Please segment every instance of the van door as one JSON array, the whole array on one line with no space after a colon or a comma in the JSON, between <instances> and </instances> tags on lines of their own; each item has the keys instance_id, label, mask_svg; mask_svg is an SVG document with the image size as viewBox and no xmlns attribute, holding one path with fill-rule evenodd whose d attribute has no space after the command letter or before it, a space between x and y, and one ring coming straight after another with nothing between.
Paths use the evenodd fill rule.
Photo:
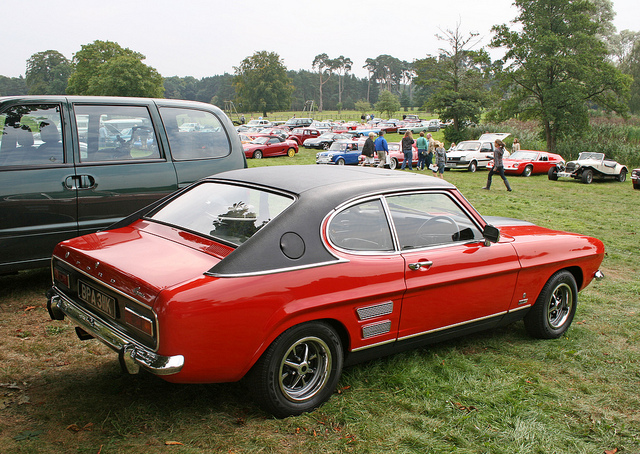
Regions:
<instances>
[{"instance_id":1,"label":"van door","mask_svg":"<svg viewBox=\"0 0 640 454\"><path fill-rule=\"evenodd\" d=\"M72 183L75 177L70 142L69 118L63 109L63 102L39 102L35 99L27 103L19 101L0 110L0 273L48 265L55 245L59 242L77 235L76 191Z\"/></svg>"},{"instance_id":2,"label":"van door","mask_svg":"<svg viewBox=\"0 0 640 454\"><path fill-rule=\"evenodd\" d=\"M159 144L157 127L151 117L155 107L150 100L148 104L122 104L74 103L73 108L74 121L78 125L86 125L86 134L81 133L75 138L76 178L68 185L78 193L78 212L79 234L85 234L102 229L177 189L176 172L170 159Z\"/></svg>"}]
</instances>

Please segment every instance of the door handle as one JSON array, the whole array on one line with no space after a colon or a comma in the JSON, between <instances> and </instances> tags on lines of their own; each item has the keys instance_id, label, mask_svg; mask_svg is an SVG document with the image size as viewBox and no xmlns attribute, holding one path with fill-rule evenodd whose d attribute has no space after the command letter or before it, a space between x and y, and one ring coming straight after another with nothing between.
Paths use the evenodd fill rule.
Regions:
<instances>
[{"instance_id":1,"label":"door handle","mask_svg":"<svg viewBox=\"0 0 640 454\"><path fill-rule=\"evenodd\" d=\"M422 268L428 268L432 266L433 262L428 260L424 260L426 261L420 261L415 263L411 263L408 265L411 270L418 270Z\"/></svg>"},{"instance_id":2,"label":"door handle","mask_svg":"<svg viewBox=\"0 0 640 454\"><path fill-rule=\"evenodd\" d=\"M75 176L70 176L65 179L64 186L68 189L72 190L89 189L94 189L96 186L95 182L95 178L89 175L73 175Z\"/></svg>"}]
</instances>

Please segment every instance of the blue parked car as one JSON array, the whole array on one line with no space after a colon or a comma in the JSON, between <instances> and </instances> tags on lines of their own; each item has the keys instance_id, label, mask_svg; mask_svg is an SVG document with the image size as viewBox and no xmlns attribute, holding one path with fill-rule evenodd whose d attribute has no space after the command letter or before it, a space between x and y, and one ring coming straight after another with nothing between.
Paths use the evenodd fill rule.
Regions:
<instances>
[{"instance_id":1,"label":"blue parked car","mask_svg":"<svg viewBox=\"0 0 640 454\"><path fill-rule=\"evenodd\" d=\"M361 153L361 149L363 142L344 140L340 140L333 143L327 151L320 152L316 154L316 164L354 165L358 164Z\"/></svg>"}]
</instances>

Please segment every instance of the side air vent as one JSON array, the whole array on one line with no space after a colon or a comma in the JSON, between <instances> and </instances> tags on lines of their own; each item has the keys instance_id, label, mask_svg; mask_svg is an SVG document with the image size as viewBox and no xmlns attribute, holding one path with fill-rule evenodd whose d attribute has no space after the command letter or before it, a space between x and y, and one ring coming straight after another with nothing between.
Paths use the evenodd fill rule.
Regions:
<instances>
[{"instance_id":1,"label":"side air vent","mask_svg":"<svg viewBox=\"0 0 640 454\"><path fill-rule=\"evenodd\" d=\"M360 308L356 310L359 320L367 320L373 318L390 314L393 312L393 301L388 301L388 302Z\"/></svg>"},{"instance_id":2,"label":"side air vent","mask_svg":"<svg viewBox=\"0 0 640 454\"><path fill-rule=\"evenodd\" d=\"M391 320L387 320L382 322L365 326L362 329L362 338L365 339L384 334L389 332L391 328Z\"/></svg>"}]
</instances>

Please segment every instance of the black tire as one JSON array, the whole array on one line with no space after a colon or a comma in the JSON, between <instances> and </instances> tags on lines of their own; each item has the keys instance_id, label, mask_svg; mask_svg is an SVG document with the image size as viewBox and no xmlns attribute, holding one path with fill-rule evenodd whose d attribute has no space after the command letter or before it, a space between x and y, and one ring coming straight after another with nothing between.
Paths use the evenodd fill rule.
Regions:
<instances>
[{"instance_id":1,"label":"black tire","mask_svg":"<svg viewBox=\"0 0 640 454\"><path fill-rule=\"evenodd\" d=\"M627 173L626 169L622 169L620 173L617 177L617 180L620 182L624 182L626 181L626 177Z\"/></svg>"},{"instance_id":2,"label":"black tire","mask_svg":"<svg viewBox=\"0 0 640 454\"><path fill-rule=\"evenodd\" d=\"M330 144L326 142L325 142L323 143L322 144L322 149L326 151L327 150L329 150L330 146Z\"/></svg>"},{"instance_id":3,"label":"black tire","mask_svg":"<svg viewBox=\"0 0 640 454\"><path fill-rule=\"evenodd\" d=\"M578 288L574 277L570 272L562 270L556 273L547 281L533 306L524 318L525 329L532 337L544 339L553 339L558 338L566 332L571 324L576 312Z\"/></svg>"},{"instance_id":4,"label":"black tire","mask_svg":"<svg viewBox=\"0 0 640 454\"><path fill-rule=\"evenodd\" d=\"M558 180L557 169L556 167L551 167L548 172L548 179L553 181L557 181Z\"/></svg>"},{"instance_id":5,"label":"black tire","mask_svg":"<svg viewBox=\"0 0 640 454\"><path fill-rule=\"evenodd\" d=\"M340 377L343 363L343 352L340 338L333 328L323 322L310 322L292 327L280 335L268 348L253 368L249 378L251 388L257 400L264 409L275 416L281 418L298 415L314 410L329 399L333 393Z\"/></svg>"},{"instance_id":6,"label":"black tire","mask_svg":"<svg viewBox=\"0 0 640 454\"><path fill-rule=\"evenodd\" d=\"M523 173L523 177L527 177L531 176L533 170L532 166L528 165L524 168Z\"/></svg>"},{"instance_id":7,"label":"black tire","mask_svg":"<svg viewBox=\"0 0 640 454\"><path fill-rule=\"evenodd\" d=\"M474 173L472 172L476 172L477 168L477 163L476 161L472 161L469 165L468 167L468 171Z\"/></svg>"},{"instance_id":8,"label":"black tire","mask_svg":"<svg viewBox=\"0 0 640 454\"><path fill-rule=\"evenodd\" d=\"M593 180L593 171L590 169L586 169L582 172L581 177L581 179L582 183L587 184L591 184Z\"/></svg>"},{"instance_id":9,"label":"black tire","mask_svg":"<svg viewBox=\"0 0 640 454\"><path fill-rule=\"evenodd\" d=\"M640 189L640 184L634 183L633 186L634 189Z\"/></svg>"},{"instance_id":10,"label":"black tire","mask_svg":"<svg viewBox=\"0 0 640 454\"><path fill-rule=\"evenodd\" d=\"M256 150L253 155L253 158L256 159L262 159L263 155L262 151L260 150Z\"/></svg>"},{"instance_id":11,"label":"black tire","mask_svg":"<svg viewBox=\"0 0 640 454\"><path fill-rule=\"evenodd\" d=\"M341 158L340 158L336 161L336 165L345 165L345 160Z\"/></svg>"}]
</instances>

